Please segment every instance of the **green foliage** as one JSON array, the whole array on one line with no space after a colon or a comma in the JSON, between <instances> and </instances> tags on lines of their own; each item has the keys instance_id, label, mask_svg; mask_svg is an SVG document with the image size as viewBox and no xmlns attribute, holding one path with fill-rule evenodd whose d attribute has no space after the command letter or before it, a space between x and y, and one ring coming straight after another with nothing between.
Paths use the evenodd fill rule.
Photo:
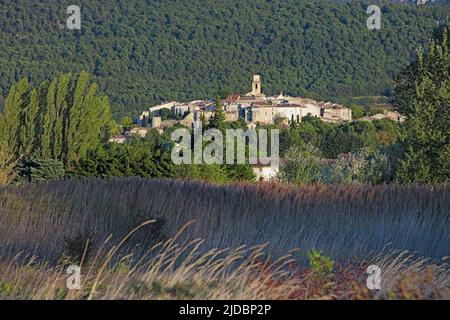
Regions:
<instances>
[{"instance_id":1,"label":"green foliage","mask_svg":"<svg viewBox=\"0 0 450 320\"><path fill-rule=\"evenodd\" d=\"M355 121L356 120L365 116L366 115L365 108L361 107L363 106L356 105L352 105L351 107L352 113L352 117Z\"/></svg>"},{"instance_id":2,"label":"green foliage","mask_svg":"<svg viewBox=\"0 0 450 320\"><path fill-rule=\"evenodd\" d=\"M340 156L330 168L330 172L327 178L329 183L338 184L350 184L354 183L375 184L381 184L391 182L393 178L393 174L390 159L384 154L379 151L371 152L366 149L362 149L353 154L345 154Z\"/></svg>"},{"instance_id":3,"label":"green foliage","mask_svg":"<svg viewBox=\"0 0 450 320\"><path fill-rule=\"evenodd\" d=\"M171 110L167 108L164 108L158 111L158 115L160 116L162 120L166 120L172 118L174 118L175 115L173 114Z\"/></svg>"},{"instance_id":4,"label":"green foliage","mask_svg":"<svg viewBox=\"0 0 450 320\"><path fill-rule=\"evenodd\" d=\"M336 160L327 160L322 158L318 150L310 145L304 147L291 147L286 153L281 164L279 177L281 181L298 184L322 183L341 184L383 184L392 182L394 177L394 169L395 165L390 157L386 153L379 150L372 152L365 148L359 150L353 153L341 154Z\"/></svg>"},{"instance_id":5,"label":"green foliage","mask_svg":"<svg viewBox=\"0 0 450 320\"><path fill-rule=\"evenodd\" d=\"M32 156L20 161L17 168L16 167L17 175L16 180L19 182L38 182L45 181L58 180L64 178L65 174L65 168L64 164L60 161L52 159L45 159L37 158Z\"/></svg>"},{"instance_id":6,"label":"green foliage","mask_svg":"<svg viewBox=\"0 0 450 320\"><path fill-rule=\"evenodd\" d=\"M383 28L375 33L365 28L369 1L347 1L343 4L326 1L286 1L282 0L228 1L204 0L176 1L157 0L153 2L132 0L83 3L82 8L82 31L72 31L58 28L58 21L64 22L67 17L64 9L72 2L51 0L46 1L3 1L0 5L0 58L1 72L0 83L1 95L5 96L9 87L25 75L29 76L31 83L36 84L61 72L89 71L100 85L100 90L110 96L116 120L125 115L135 115L146 106L169 99L184 100L213 97L218 91L223 96L230 92L248 92L251 73L262 73L265 93L275 94L281 91L293 95L300 95L324 99L336 97L389 94L392 76L412 59L414 49L425 43L435 27L435 22L448 16L448 6L421 6L397 4L386 1L379 3L383 13Z\"/></svg>"},{"instance_id":7,"label":"green foliage","mask_svg":"<svg viewBox=\"0 0 450 320\"><path fill-rule=\"evenodd\" d=\"M233 165L227 165L226 168L227 175L229 180L234 181L254 181L255 177L252 169L250 165L248 164L235 164Z\"/></svg>"},{"instance_id":8,"label":"green foliage","mask_svg":"<svg viewBox=\"0 0 450 320\"><path fill-rule=\"evenodd\" d=\"M225 113L222 106L220 101L220 97L216 98L214 114L212 117L209 121L207 127L207 129L216 129L220 130L224 135L227 125L225 121L226 117L225 118Z\"/></svg>"},{"instance_id":9,"label":"green foliage","mask_svg":"<svg viewBox=\"0 0 450 320\"><path fill-rule=\"evenodd\" d=\"M253 173L248 179L247 172L242 173L236 168L232 169L224 165L213 164L209 165L205 164L198 165L192 164L190 165L178 165L174 166L174 175L176 178L188 180L202 180L221 184L232 181L241 181L246 179L253 180Z\"/></svg>"},{"instance_id":10,"label":"green foliage","mask_svg":"<svg viewBox=\"0 0 450 320\"><path fill-rule=\"evenodd\" d=\"M123 128L128 128L132 127L134 123L132 118L129 116L124 116L126 117L122 117L119 123Z\"/></svg>"},{"instance_id":11,"label":"green foliage","mask_svg":"<svg viewBox=\"0 0 450 320\"><path fill-rule=\"evenodd\" d=\"M280 170L280 179L286 182L300 184L304 184L322 182L323 180L323 166L319 151L313 145L307 145L306 147L296 146L290 147L285 154Z\"/></svg>"},{"instance_id":12,"label":"green foliage","mask_svg":"<svg viewBox=\"0 0 450 320\"><path fill-rule=\"evenodd\" d=\"M325 255L320 251L316 249L312 249L312 250L308 252L309 265L313 272L315 276L321 278L326 279L333 275L334 261L330 258Z\"/></svg>"},{"instance_id":13,"label":"green foliage","mask_svg":"<svg viewBox=\"0 0 450 320\"><path fill-rule=\"evenodd\" d=\"M373 152L381 147L386 147L396 142L399 134L399 129L398 124L390 120L377 120L372 122L362 121L358 121L349 123L335 124L326 123L315 117L308 116L303 118L301 124L290 127L292 128L282 130L280 136L280 151L282 155L291 147L296 146L302 146L306 144L310 144L318 148L323 157L330 159L336 159L340 154L354 152L362 148L367 148Z\"/></svg>"},{"instance_id":14,"label":"green foliage","mask_svg":"<svg viewBox=\"0 0 450 320\"><path fill-rule=\"evenodd\" d=\"M100 146L94 150L91 150L84 158L79 160L72 175L83 177L101 177L105 178L125 176L156 177L172 177L172 164L169 152L164 152L164 147L157 142L138 139L130 143L124 144L109 144L104 146Z\"/></svg>"},{"instance_id":15,"label":"green foliage","mask_svg":"<svg viewBox=\"0 0 450 320\"><path fill-rule=\"evenodd\" d=\"M413 63L397 78L395 106L398 111L407 117L403 127L403 140L406 150L405 158L401 161L397 177L399 181L407 183L423 183L442 182L450 180L450 60L450 46L447 39L450 32L450 23L445 27L441 28L441 35L429 43L426 51L420 50L417 61Z\"/></svg>"},{"instance_id":16,"label":"green foliage","mask_svg":"<svg viewBox=\"0 0 450 320\"><path fill-rule=\"evenodd\" d=\"M107 98L102 96L96 96L96 84L88 85L89 76L85 71L76 75L66 74L54 79L49 85L46 81L34 89L30 86L26 78L12 87L6 101L4 109L0 113L0 144L2 148L0 155L3 164L15 164L19 161L31 156L47 160L51 159L63 162L66 168L71 168L76 161L87 154L88 150L107 139L111 117ZM55 167L56 172L60 169Z\"/></svg>"}]
</instances>

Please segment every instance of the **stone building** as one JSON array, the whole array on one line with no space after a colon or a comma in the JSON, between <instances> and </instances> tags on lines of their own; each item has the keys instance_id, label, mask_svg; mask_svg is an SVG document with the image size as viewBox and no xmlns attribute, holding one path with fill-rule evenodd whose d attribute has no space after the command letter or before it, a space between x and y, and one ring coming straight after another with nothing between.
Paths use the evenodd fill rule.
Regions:
<instances>
[{"instance_id":1,"label":"stone building","mask_svg":"<svg viewBox=\"0 0 450 320\"><path fill-rule=\"evenodd\" d=\"M284 119L287 123L291 123L293 121L300 122L302 118L308 114L308 109L307 107L295 104L281 104L279 105L257 105L249 108L247 122L253 122L258 123L266 125L273 124L277 121Z\"/></svg>"},{"instance_id":2,"label":"stone building","mask_svg":"<svg viewBox=\"0 0 450 320\"><path fill-rule=\"evenodd\" d=\"M302 118L308 115L320 118L324 121L336 123L347 121L352 121L351 109L345 107L341 105L329 102L321 102L301 97L294 97L281 95L270 97L266 97L262 90L262 76L257 74L252 76L251 91L244 95L234 94L229 96L225 99L221 100L225 113L226 121L233 122L241 118L245 120L249 127L255 127L257 123L268 125L276 123L284 123L289 124L293 121L300 122ZM213 98L208 100L196 100L185 103L181 103L173 101L149 108L149 111L144 111L140 117L141 122L146 125L152 116L157 116L159 111L165 108L170 109L175 116L179 123L190 128L197 127L201 119L209 120L213 116L215 105Z\"/></svg>"},{"instance_id":3,"label":"stone building","mask_svg":"<svg viewBox=\"0 0 450 320\"><path fill-rule=\"evenodd\" d=\"M336 123L343 122L352 121L352 114L351 109L347 108L344 107L338 104L337 104L326 103L321 106L321 117L323 121L327 122Z\"/></svg>"}]
</instances>

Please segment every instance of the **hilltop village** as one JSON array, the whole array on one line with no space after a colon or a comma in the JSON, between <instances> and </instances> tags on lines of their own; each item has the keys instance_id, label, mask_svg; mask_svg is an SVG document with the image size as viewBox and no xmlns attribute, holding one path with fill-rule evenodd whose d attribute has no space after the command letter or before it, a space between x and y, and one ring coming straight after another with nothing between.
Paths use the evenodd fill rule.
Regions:
<instances>
[{"instance_id":1,"label":"hilltop village","mask_svg":"<svg viewBox=\"0 0 450 320\"><path fill-rule=\"evenodd\" d=\"M352 110L337 103L318 101L302 97L296 97L280 94L276 96L266 96L262 90L262 76L253 74L251 85L251 91L245 94L235 94L221 100L220 103L224 110L227 123L242 120L246 122L248 128L254 128L258 125L270 125L289 126L293 121L300 123L303 117L309 115L319 118L325 122L336 123L348 122L352 121ZM207 121L214 115L216 102L213 98L206 100L196 100L188 102L182 102L172 101L151 107L136 118L137 126L129 129L121 135L113 136L110 142L122 143L135 134L145 138L150 128L155 129L162 133L164 129L179 124L191 128L198 127L202 121ZM388 118L399 121L397 112L388 112L370 117L366 117L359 119L369 121L384 118Z\"/></svg>"},{"instance_id":2,"label":"hilltop village","mask_svg":"<svg viewBox=\"0 0 450 320\"><path fill-rule=\"evenodd\" d=\"M260 75L253 75L252 90L244 95L237 94L228 96L220 101L224 109L227 122L234 122L240 119L244 120L249 128L255 128L257 124L262 125L269 125L276 124L289 126L295 120L298 124L303 117L309 114L328 122L338 123L352 120L352 113L350 109L336 103L316 101L307 98L286 96L282 94L275 96L265 96L262 91L262 79ZM167 127L171 127L177 123L192 128L199 126L202 121L208 121L214 114L216 102L212 99L207 100L197 100L189 102L181 102L173 101L151 107L147 110L143 111L137 120L138 126L126 134L136 134L144 137L147 133L148 128L154 128L161 132ZM125 136L112 138L116 143L125 140ZM170 119L165 119L164 114L170 114Z\"/></svg>"}]
</instances>

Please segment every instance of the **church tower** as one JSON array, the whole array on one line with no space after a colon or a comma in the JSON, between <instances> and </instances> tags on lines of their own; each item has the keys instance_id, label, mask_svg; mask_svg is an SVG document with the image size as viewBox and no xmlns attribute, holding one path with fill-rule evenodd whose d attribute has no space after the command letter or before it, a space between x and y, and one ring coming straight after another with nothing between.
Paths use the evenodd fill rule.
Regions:
<instances>
[{"instance_id":1,"label":"church tower","mask_svg":"<svg viewBox=\"0 0 450 320\"><path fill-rule=\"evenodd\" d=\"M255 96L260 96L261 94L261 76L259 75L253 75L252 88L252 95Z\"/></svg>"}]
</instances>

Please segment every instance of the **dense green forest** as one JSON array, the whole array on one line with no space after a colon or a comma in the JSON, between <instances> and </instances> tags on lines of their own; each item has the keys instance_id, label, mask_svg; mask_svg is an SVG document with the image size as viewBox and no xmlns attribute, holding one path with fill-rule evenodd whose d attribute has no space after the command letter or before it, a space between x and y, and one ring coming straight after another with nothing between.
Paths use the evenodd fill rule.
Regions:
<instances>
[{"instance_id":1,"label":"dense green forest","mask_svg":"<svg viewBox=\"0 0 450 320\"><path fill-rule=\"evenodd\" d=\"M141 0L105 1L41 1L1 1L0 6L0 97L0 105L4 106L4 100L10 87L26 76L34 85L65 72L88 71L100 86L99 90L110 97L112 112L116 118L132 115L152 104L168 99L188 99L214 97L219 93L223 95L230 92L248 92L250 75L257 72L263 75L263 89L267 94L280 92L326 99L336 99L350 96L391 95L394 75L411 62L418 47L425 44L432 34L437 22L448 16L449 6L419 6L400 4L383 1L378 3L382 9L382 30L371 31L366 28L367 6L375 2L354 1L344 4L327 1L293 1L271 0L235 1L196 0L182 1L145 1ZM69 31L65 26L67 7L73 4L81 5L82 31Z\"/></svg>"},{"instance_id":2,"label":"dense green forest","mask_svg":"<svg viewBox=\"0 0 450 320\"><path fill-rule=\"evenodd\" d=\"M153 128L144 139L139 136L131 136L131 140L123 144L108 143L108 136L121 126L112 121L107 97L96 95L97 85L90 82L88 73L82 72L78 74L64 74L33 88L25 77L9 90L4 109L0 111L0 183L46 181L70 176L83 177L100 177L133 176L190 179L203 179L221 183L230 181L255 180L250 165L225 165L204 163L199 165L175 165L171 159L173 143L171 132L181 125L165 129L162 134ZM370 122L358 121L331 125L311 116L303 117L301 124L293 121L289 128L282 128L280 135L281 166L279 179L293 183L361 183L378 184L395 182L412 183L447 182L450 177L450 108L450 44L448 40L450 24L437 27L434 39L429 42L426 49L418 51L418 59L405 68L396 78L394 108L407 117L404 123L397 123L387 119ZM205 124L208 129L246 128L246 122L227 123L220 99L216 99L216 110L213 117ZM131 118L122 122L131 126ZM275 123L267 129L278 128Z\"/></svg>"}]
</instances>

